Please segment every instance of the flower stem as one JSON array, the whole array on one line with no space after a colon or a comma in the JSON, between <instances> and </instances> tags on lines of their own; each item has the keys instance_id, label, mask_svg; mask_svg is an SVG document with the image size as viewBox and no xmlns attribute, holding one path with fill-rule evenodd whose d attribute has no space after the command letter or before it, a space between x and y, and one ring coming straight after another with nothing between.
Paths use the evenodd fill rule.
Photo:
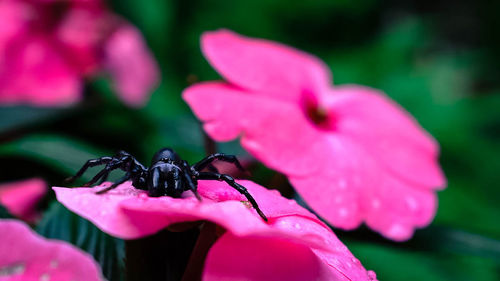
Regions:
<instances>
[{"instance_id":1,"label":"flower stem","mask_svg":"<svg viewBox=\"0 0 500 281\"><path fill-rule=\"evenodd\" d=\"M202 227L201 231L188 263L186 270L182 279L182 281L201 280L203 268L209 250L218 238L216 231L217 226L213 223L209 222L205 222Z\"/></svg>"},{"instance_id":2,"label":"flower stem","mask_svg":"<svg viewBox=\"0 0 500 281\"><path fill-rule=\"evenodd\" d=\"M210 155L216 153L217 149L217 147L215 142L209 135L204 132L203 131L204 141L205 151L206 155Z\"/></svg>"}]
</instances>

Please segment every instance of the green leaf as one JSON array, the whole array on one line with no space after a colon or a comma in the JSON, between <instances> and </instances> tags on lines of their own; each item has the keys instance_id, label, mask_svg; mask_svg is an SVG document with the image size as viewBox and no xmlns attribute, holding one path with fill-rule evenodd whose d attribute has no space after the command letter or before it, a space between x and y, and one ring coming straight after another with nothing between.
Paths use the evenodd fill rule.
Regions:
<instances>
[{"instance_id":1,"label":"green leaf","mask_svg":"<svg viewBox=\"0 0 500 281\"><path fill-rule=\"evenodd\" d=\"M491 259L474 256L458 255L446 253L432 252L410 249L406 249L395 245L389 246L379 245L362 242L347 242L346 244L356 257L360 259L365 268L376 271L378 279L388 281L392 280L419 281L423 280L432 281L443 281L447 280L462 281L474 280L477 281L492 281L499 280L500 277L498 273L500 268L498 263Z\"/></svg>"},{"instance_id":2,"label":"green leaf","mask_svg":"<svg viewBox=\"0 0 500 281\"><path fill-rule=\"evenodd\" d=\"M82 142L66 137L54 135L31 135L2 145L0 145L0 156L20 156L36 160L59 170L66 174L71 175L77 172L87 160L97 158L106 155L113 154L105 152L92 147ZM88 180L91 173L88 173L81 178Z\"/></svg>"},{"instance_id":3,"label":"green leaf","mask_svg":"<svg viewBox=\"0 0 500 281\"><path fill-rule=\"evenodd\" d=\"M50 108L31 107L25 106L12 106L10 107L1 107L0 114L0 133L17 128L24 127L24 126L37 124L41 122L49 120L68 112L66 109Z\"/></svg>"},{"instance_id":4,"label":"green leaf","mask_svg":"<svg viewBox=\"0 0 500 281\"><path fill-rule=\"evenodd\" d=\"M104 276L111 281L124 280L124 259L125 255L124 248L124 241L110 236L101 231L91 223L71 212L58 202L54 202L44 216L40 224L36 227L36 231L41 235L47 238L63 240L72 244L91 254L100 265Z\"/></svg>"}]
</instances>

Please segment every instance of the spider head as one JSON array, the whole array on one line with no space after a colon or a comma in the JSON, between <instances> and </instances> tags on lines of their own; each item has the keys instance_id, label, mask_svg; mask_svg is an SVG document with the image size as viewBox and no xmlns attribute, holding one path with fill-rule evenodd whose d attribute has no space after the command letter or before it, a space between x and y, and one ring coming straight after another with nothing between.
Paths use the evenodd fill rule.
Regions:
<instances>
[{"instance_id":1,"label":"spider head","mask_svg":"<svg viewBox=\"0 0 500 281\"><path fill-rule=\"evenodd\" d=\"M153 156L151 165L152 165L163 159L169 159L175 162L175 161L179 161L181 160L177 153L172 149L168 148L164 148L160 150Z\"/></svg>"}]
</instances>

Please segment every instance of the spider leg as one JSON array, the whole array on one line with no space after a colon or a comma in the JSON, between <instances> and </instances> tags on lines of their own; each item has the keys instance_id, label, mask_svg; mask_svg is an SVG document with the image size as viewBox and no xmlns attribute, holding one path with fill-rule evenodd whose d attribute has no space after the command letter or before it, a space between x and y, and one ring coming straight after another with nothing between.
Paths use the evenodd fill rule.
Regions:
<instances>
[{"instance_id":1,"label":"spider leg","mask_svg":"<svg viewBox=\"0 0 500 281\"><path fill-rule=\"evenodd\" d=\"M220 160L218 161L223 161L235 165L240 171L245 172L245 170L240 163L236 157L236 156L232 155L228 155L221 153L215 153L217 154L213 154L206 157L200 161L193 165L194 170L199 171L203 169L208 166L209 169L213 172L214 172L210 166L214 168L212 164L215 161Z\"/></svg>"},{"instance_id":2,"label":"spider leg","mask_svg":"<svg viewBox=\"0 0 500 281\"><path fill-rule=\"evenodd\" d=\"M101 185L103 183L108 179L109 173L110 172L106 173L102 176L97 185Z\"/></svg>"},{"instance_id":3,"label":"spider leg","mask_svg":"<svg viewBox=\"0 0 500 281\"><path fill-rule=\"evenodd\" d=\"M96 183L101 177L107 178L107 175L113 170L120 168L120 167L124 162L132 160L132 157L127 155L119 159L114 159L112 160L116 160L111 162L106 165L106 167L97 174L88 182L83 185L83 186L87 187L92 185Z\"/></svg>"},{"instance_id":4,"label":"spider leg","mask_svg":"<svg viewBox=\"0 0 500 281\"><path fill-rule=\"evenodd\" d=\"M119 185L125 182L131 178L131 176L128 172L126 175L115 182L110 186L106 188L96 192L96 194L102 194L108 192L110 190L115 188Z\"/></svg>"},{"instance_id":5,"label":"spider leg","mask_svg":"<svg viewBox=\"0 0 500 281\"><path fill-rule=\"evenodd\" d=\"M107 164L113 160L113 158L111 157L106 157L108 156L104 157L88 160L77 173L73 176L69 177L65 179L65 182L70 183L74 181L78 178L82 176L89 167L92 167L104 164Z\"/></svg>"},{"instance_id":6,"label":"spider leg","mask_svg":"<svg viewBox=\"0 0 500 281\"><path fill-rule=\"evenodd\" d=\"M191 173L191 169L189 165L186 161L184 161L182 162L183 166L182 173L188 185L190 190L194 193L195 197L200 201L202 201L202 199L197 190L197 185L193 180L193 174ZM215 170L216 168L212 166ZM208 165L211 166L211 165L212 164Z\"/></svg>"},{"instance_id":7,"label":"spider leg","mask_svg":"<svg viewBox=\"0 0 500 281\"><path fill-rule=\"evenodd\" d=\"M162 175L161 170L159 167L151 170L148 177L148 195L152 197L158 197L163 195L163 191L161 186L160 185L161 179L162 181Z\"/></svg>"},{"instance_id":8,"label":"spider leg","mask_svg":"<svg viewBox=\"0 0 500 281\"><path fill-rule=\"evenodd\" d=\"M200 172L198 176L198 179L203 180L213 180L224 181L239 192L246 197L253 207L261 217L263 220L268 221L267 217L264 214L259 208L257 203L245 187L237 183L231 176L224 174L215 173L207 172Z\"/></svg>"}]
</instances>

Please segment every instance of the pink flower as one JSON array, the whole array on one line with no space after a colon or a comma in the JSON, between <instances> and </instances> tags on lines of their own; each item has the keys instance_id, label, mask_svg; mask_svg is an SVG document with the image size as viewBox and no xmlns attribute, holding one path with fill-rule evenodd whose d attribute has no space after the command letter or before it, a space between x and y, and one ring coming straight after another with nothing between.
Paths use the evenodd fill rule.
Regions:
<instances>
[{"instance_id":1,"label":"pink flower","mask_svg":"<svg viewBox=\"0 0 500 281\"><path fill-rule=\"evenodd\" d=\"M199 181L199 192L203 199L201 203L188 192L184 192L185 198L157 197L148 197L145 191L137 190L128 182L103 195L95 195L96 190L101 190L104 186L89 188L70 188L54 187L57 199L69 209L92 222L106 233L125 239L134 239L153 234L168 226L179 223L204 220L212 222L224 228L226 232L221 235L208 253L203 272L203 280L372 280L376 278L373 272L367 272L360 263L336 237L331 230L313 215L292 201L281 197L277 191L270 191L250 181L238 181L247 188L268 218L268 223L263 221L242 195L224 183L211 181ZM290 264L296 265L290 269Z\"/></svg>"},{"instance_id":2,"label":"pink flower","mask_svg":"<svg viewBox=\"0 0 500 281\"><path fill-rule=\"evenodd\" d=\"M411 116L382 93L373 89L356 85L331 87L331 74L325 64L313 56L280 44L264 40L244 37L226 30L204 33L201 40L202 50L206 58L228 82L206 82L191 86L182 95L198 118L204 122L204 130L216 141L228 141L241 136L241 145L266 165L285 174L297 191L315 211L333 225L345 229L354 229L363 222L386 237L396 240L410 239L416 227L428 226L434 216L437 204L435 190L445 186L445 179L437 162L438 146L434 139L423 130Z\"/></svg>"},{"instance_id":3,"label":"pink flower","mask_svg":"<svg viewBox=\"0 0 500 281\"><path fill-rule=\"evenodd\" d=\"M34 178L32 179L25 180L9 183L0 184L0 204L6 207L6 208L11 214L28 222L33 222L40 216L36 209L36 205L39 201L47 192L47 185L42 179Z\"/></svg>"},{"instance_id":4,"label":"pink flower","mask_svg":"<svg viewBox=\"0 0 500 281\"><path fill-rule=\"evenodd\" d=\"M116 92L127 105L140 106L146 103L151 91L158 81L158 70L155 62L138 30L122 19L107 10L101 0L84 1L80 0L2 0L0 4L0 15L2 22L0 29L0 104L29 104L39 106L69 105L80 100L84 79L92 78L105 70L111 74Z\"/></svg>"},{"instance_id":5,"label":"pink flower","mask_svg":"<svg viewBox=\"0 0 500 281\"><path fill-rule=\"evenodd\" d=\"M0 279L13 281L22 280L51 280L56 281L61 280L89 281L100 280L104 280L97 265L93 260L91 256L75 247L65 242L53 240L48 240L35 234L26 224L13 220L0 220L0 253Z\"/></svg>"}]
</instances>

